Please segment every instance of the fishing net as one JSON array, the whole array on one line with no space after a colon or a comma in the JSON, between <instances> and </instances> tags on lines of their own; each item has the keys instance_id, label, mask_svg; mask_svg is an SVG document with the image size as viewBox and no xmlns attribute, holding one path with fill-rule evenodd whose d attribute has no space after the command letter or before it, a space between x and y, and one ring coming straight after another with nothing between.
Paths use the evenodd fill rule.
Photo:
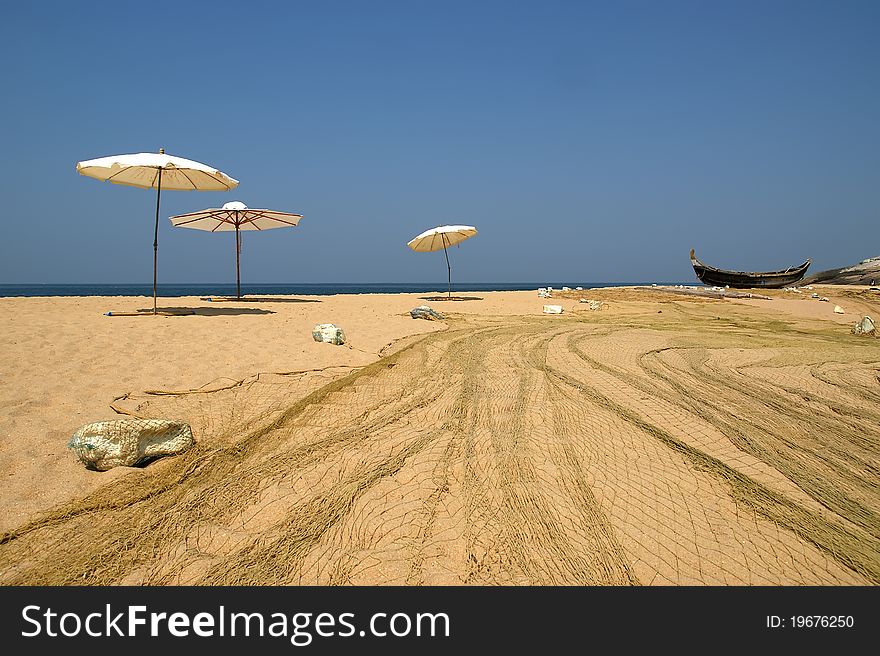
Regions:
<instances>
[{"instance_id":1,"label":"fishing net","mask_svg":"<svg viewBox=\"0 0 880 656\"><path fill-rule=\"evenodd\" d=\"M404 341L374 364L361 368L258 375L242 381L220 381L205 389L130 394L115 401L116 410L144 418L172 417L191 423L198 442L189 451L113 481L0 537L0 582L8 584L576 584L880 584L880 467L877 441L880 434L880 353L877 343L822 324L789 324L762 318L721 300L666 300L659 315L655 304L626 314L573 309L560 316L450 318L448 330Z\"/></svg>"}]
</instances>

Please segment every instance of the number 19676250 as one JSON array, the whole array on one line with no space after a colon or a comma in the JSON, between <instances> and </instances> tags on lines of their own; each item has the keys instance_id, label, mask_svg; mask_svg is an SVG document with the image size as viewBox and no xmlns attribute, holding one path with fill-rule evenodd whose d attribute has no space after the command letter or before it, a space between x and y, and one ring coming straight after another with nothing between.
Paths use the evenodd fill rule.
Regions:
<instances>
[{"instance_id":1,"label":"number 19676250","mask_svg":"<svg viewBox=\"0 0 880 656\"><path fill-rule=\"evenodd\" d=\"M767 616L767 628L851 628L855 625L853 616L837 615L839 616L813 615L795 615L788 617L783 617L772 615Z\"/></svg>"}]
</instances>

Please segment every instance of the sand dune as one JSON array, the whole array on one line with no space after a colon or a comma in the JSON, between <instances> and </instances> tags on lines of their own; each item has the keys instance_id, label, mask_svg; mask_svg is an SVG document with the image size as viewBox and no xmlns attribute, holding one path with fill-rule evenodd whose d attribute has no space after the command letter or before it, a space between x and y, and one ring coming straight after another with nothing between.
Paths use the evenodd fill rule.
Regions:
<instances>
[{"instance_id":1,"label":"sand dune","mask_svg":"<svg viewBox=\"0 0 880 656\"><path fill-rule=\"evenodd\" d=\"M0 539L0 582L15 584L820 584L875 584L880 582L879 460L880 340L849 335L847 321L880 305L868 292L831 298L858 311L834 316L832 304L809 300L736 301L678 297L651 290L622 289L564 295L562 316L543 316L534 292L486 293L477 301L434 306L453 313L443 324L412 320L402 313L422 301L415 295L324 298L322 304L279 304L276 314L155 319L93 317L96 299L44 301L79 314L41 337L10 328L22 358L19 413L3 421L24 421L23 426L53 426L57 440L19 430L35 458L50 447L56 452L50 473L73 481L57 488L4 439L3 474L19 482L2 495L7 531ZM194 450L140 469L85 473L58 443L66 429L107 415L106 402L131 390L115 407L132 415L190 420L199 441ZM82 349L61 373L83 399L83 372L105 375L75 418L63 415L79 398L45 381L52 331ZM358 350L312 343L305 330L318 316L343 324ZM15 316L51 323L38 299L4 300ZM152 338L150 352L119 349L119 333L129 333L129 346ZM605 302L598 312L576 302L579 294ZM111 365L127 351L130 367L122 374ZM285 337L257 347L282 327ZM22 467L31 477L27 485L15 476ZM229 355L208 357L225 345ZM173 393L143 393L154 387Z\"/></svg>"}]
</instances>

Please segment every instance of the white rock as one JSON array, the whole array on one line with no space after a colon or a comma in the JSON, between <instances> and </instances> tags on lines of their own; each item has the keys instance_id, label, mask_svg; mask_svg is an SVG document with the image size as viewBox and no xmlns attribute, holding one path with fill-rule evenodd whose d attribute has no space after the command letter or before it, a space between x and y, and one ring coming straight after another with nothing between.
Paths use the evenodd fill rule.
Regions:
<instances>
[{"instance_id":1,"label":"white rock","mask_svg":"<svg viewBox=\"0 0 880 656\"><path fill-rule=\"evenodd\" d=\"M563 313L563 309L561 305L543 305L543 313L548 314L559 314Z\"/></svg>"},{"instance_id":2,"label":"white rock","mask_svg":"<svg viewBox=\"0 0 880 656\"><path fill-rule=\"evenodd\" d=\"M874 336L876 335L876 328L873 319L869 316L864 316L863 319L856 323L852 329L852 333L857 335Z\"/></svg>"},{"instance_id":3,"label":"white rock","mask_svg":"<svg viewBox=\"0 0 880 656\"><path fill-rule=\"evenodd\" d=\"M836 304L833 311L838 314L844 314L845 312L843 308Z\"/></svg>"},{"instance_id":4,"label":"white rock","mask_svg":"<svg viewBox=\"0 0 880 656\"><path fill-rule=\"evenodd\" d=\"M571 288L566 286L563 286L562 289L562 291L571 291Z\"/></svg>"},{"instance_id":5,"label":"white rock","mask_svg":"<svg viewBox=\"0 0 880 656\"><path fill-rule=\"evenodd\" d=\"M420 318L430 320L441 320L445 318L442 314L434 310L426 305L422 305L410 310L410 314L412 318L416 319Z\"/></svg>"},{"instance_id":6,"label":"white rock","mask_svg":"<svg viewBox=\"0 0 880 656\"><path fill-rule=\"evenodd\" d=\"M582 289L584 288L579 286L574 289L578 291L584 290Z\"/></svg>"},{"instance_id":7,"label":"white rock","mask_svg":"<svg viewBox=\"0 0 880 656\"><path fill-rule=\"evenodd\" d=\"M105 471L118 466L135 466L153 458L181 453L190 448L194 443L190 425L184 422L156 419L127 419L90 423L79 428L67 444L87 468Z\"/></svg>"},{"instance_id":8,"label":"white rock","mask_svg":"<svg viewBox=\"0 0 880 656\"><path fill-rule=\"evenodd\" d=\"M326 324L319 324L315 325L312 331L313 340L320 342L324 342L336 345L341 345L345 343L346 338L343 330L334 324L330 323Z\"/></svg>"}]
</instances>

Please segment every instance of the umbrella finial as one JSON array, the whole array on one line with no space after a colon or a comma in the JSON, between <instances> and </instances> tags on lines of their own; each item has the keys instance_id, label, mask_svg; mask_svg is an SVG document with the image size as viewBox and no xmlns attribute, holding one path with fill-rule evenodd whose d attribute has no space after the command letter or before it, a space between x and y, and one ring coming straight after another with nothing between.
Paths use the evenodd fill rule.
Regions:
<instances>
[{"instance_id":1,"label":"umbrella finial","mask_svg":"<svg viewBox=\"0 0 880 656\"><path fill-rule=\"evenodd\" d=\"M165 152L164 148L160 148L159 150L159 154L165 154Z\"/></svg>"}]
</instances>

